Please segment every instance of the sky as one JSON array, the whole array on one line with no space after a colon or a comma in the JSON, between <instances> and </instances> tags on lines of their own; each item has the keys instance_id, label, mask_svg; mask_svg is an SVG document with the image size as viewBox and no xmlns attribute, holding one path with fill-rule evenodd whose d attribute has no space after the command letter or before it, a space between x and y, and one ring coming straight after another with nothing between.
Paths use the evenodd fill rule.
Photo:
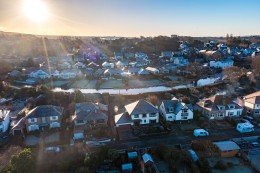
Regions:
<instances>
[{"instance_id":1,"label":"sky","mask_svg":"<svg viewBox=\"0 0 260 173\"><path fill-rule=\"evenodd\" d=\"M16 32L43 35L62 35L85 36L122 36L131 37L164 35L169 36L173 34L189 36L224 36L228 33L236 36L255 35L260 35L260 9L260 0L0 0L0 31ZM44 11L30 4L33 1L40 1L45 6Z\"/></svg>"}]
</instances>

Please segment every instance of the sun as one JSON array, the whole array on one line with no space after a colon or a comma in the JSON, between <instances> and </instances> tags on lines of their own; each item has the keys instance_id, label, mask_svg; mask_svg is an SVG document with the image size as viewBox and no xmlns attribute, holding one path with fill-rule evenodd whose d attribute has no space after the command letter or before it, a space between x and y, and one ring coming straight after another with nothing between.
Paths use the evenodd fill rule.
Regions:
<instances>
[{"instance_id":1,"label":"sun","mask_svg":"<svg viewBox=\"0 0 260 173\"><path fill-rule=\"evenodd\" d=\"M48 17L49 16L49 12L46 4L41 0L23 0L23 8L22 8L24 16L31 20L31 21L36 22L41 22L45 21Z\"/></svg>"}]
</instances>

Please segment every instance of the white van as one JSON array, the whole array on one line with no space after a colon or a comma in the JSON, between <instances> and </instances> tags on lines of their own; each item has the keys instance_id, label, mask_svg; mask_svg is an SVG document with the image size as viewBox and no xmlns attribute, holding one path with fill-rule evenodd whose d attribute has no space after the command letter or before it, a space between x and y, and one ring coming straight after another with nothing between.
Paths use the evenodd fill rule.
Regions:
<instances>
[{"instance_id":1,"label":"white van","mask_svg":"<svg viewBox=\"0 0 260 173\"><path fill-rule=\"evenodd\" d=\"M245 123L238 123L236 129L238 131L241 133L252 132L254 131L254 127L251 123L247 122Z\"/></svg>"},{"instance_id":2,"label":"white van","mask_svg":"<svg viewBox=\"0 0 260 173\"><path fill-rule=\"evenodd\" d=\"M195 137L204 136L209 136L209 134L206 130L202 129L195 129L194 131L194 135Z\"/></svg>"}]
</instances>

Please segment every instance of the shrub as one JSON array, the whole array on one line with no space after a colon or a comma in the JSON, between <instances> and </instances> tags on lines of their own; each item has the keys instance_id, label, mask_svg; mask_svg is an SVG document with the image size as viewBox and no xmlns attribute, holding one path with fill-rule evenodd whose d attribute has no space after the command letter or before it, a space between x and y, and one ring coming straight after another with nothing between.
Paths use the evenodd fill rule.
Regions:
<instances>
[{"instance_id":1,"label":"shrub","mask_svg":"<svg viewBox=\"0 0 260 173\"><path fill-rule=\"evenodd\" d=\"M221 160L219 160L214 167L216 169L223 170L227 169L227 167L223 161Z\"/></svg>"}]
</instances>

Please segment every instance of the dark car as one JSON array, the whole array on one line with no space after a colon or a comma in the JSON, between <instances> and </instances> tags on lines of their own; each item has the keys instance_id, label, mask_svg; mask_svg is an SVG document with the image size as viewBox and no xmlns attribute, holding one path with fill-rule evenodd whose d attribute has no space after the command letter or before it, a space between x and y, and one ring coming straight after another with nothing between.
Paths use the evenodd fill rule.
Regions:
<instances>
[{"instance_id":1,"label":"dark car","mask_svg":"<svg viewBox=\"0 0 260 173\"><path fill-rule=\"evenodd\" d=\"M258 121L253 118L254 117L249 116L245 116L244 118L243 116L243 119L248 120L251 124L256 125L258 124Z\"/></svg>"}]
</instances>

